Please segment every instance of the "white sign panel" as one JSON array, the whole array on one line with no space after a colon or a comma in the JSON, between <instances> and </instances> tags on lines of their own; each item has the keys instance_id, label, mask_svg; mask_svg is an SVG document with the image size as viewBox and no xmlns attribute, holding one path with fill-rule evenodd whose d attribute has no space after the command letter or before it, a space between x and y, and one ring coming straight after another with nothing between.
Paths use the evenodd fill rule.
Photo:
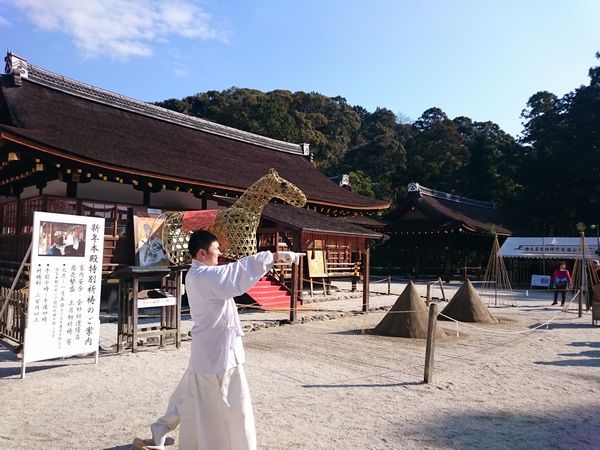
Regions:
<instances>
[{"instance_id":1,"label":"white sign panel","mask_svg":"<svg viewBox=\"0 0 600 450\"><path fill-rule=\"evenodd\" d=\"M168 297L156 298L152 298L138 299L138 308L162 307L163 306L174 306L176 303L176 298L172 296L166 296Z\"/></svg>"},{"instance_id":2,"label":"white sign panel","mask_svg":"<svg viewBox=\"0 0 600 450\"><path fill-rule=\"evenodd\" d=\"M581 238L575 237L508 237L500 249L499 255L503 257L533 258L540 259L550 258L557 259L576 259L581 257L582 251L582 243ZM587 259L594 259L600 256L598 242L598 238L585 238L583 249Z\"/></svg>"},{"instance_id":3,"label":"white sign panel","mask_svg":"<svg viewBox=\"0 0 600 450\"><path fill-rule=\"evenodd\" d=\"M547 275L532 275L531 277L531 281L530 286L533 287L544 287L548 288L550 286L551 276Z\"/></svg>"},{"instance_id":4,"label":"white sign panel","mask_svg":"<svg viewBox=\"0 0 600 450\"><path fill-rule=\"evenodd\" d=\"M34 222L27 324L24 351L24 363L74 355L97 352L99 344L99 318L104 232L104 218L89 217L39 212L34 212Z\"/></svg>"}]
</instances>

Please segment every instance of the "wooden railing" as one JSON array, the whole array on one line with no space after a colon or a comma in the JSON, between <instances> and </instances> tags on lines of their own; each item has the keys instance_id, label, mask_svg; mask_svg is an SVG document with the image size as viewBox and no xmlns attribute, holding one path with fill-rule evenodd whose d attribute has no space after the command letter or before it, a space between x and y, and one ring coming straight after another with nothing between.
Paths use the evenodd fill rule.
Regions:
<instances>
[{"instance_id":1,"label":"wooden railing","mask_svg":"<svg viewBox=\"0 0 600 450\"><path fill-rule=\"evenodd\" d=\"M4 312L0 318L0 338L8 339L16 345L21 345L24 341L24 333L26 321L26 316L28 297L28 291L11 291L7 288L0 288L0 310L7 300L9 304L4 308Z\"/></svg>"},{"instance_id":2,"label":"wooden railing","mask_svg":"<svg viewBox=\"0 0 600 450\"><path fill-rule=\"evenodd\" d=\"M341 277L356 277L360 275L360 262L326 262L327 272L330 278Z\"/></svg>"}]
</instances>

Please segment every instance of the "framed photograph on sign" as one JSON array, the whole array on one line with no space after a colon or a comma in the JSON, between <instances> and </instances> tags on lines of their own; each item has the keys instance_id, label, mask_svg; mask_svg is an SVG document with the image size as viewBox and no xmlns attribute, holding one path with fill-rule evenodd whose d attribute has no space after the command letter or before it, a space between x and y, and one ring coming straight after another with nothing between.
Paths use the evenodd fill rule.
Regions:
<instances>
[{"instance_id":1,"label":"framed photograph on sign","mask_svg":"<svg viewBox=\"0 0 600 450\"><path fill-rule=\"evenodd\" d=\"M164 224L164 219L158 217L134 215L134 230L135 248L136 264L140 266L168 266L169 264L162 242L162 232Z\"/></svg>"},{"instance_id":2,"label":"framed photograph on sign","mask_svg":"<svg viewBox=\"0 0 600 450\"><path fill-rule=\"evenodd\" d=\"M60 256L81 257L85 257L85 246L87 227L85 224L80 224L60 222L40 221L40 227L38 245L38 256Z\"/></svg>"}]
</instances>

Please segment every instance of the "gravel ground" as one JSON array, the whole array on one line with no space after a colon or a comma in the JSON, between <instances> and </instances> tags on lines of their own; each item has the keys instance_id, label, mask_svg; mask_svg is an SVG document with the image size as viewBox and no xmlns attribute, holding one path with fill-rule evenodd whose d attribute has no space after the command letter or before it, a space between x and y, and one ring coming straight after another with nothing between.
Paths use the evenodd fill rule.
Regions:
<instances>
[{"instance_id":1,"label":"gravel ground","mask_svg":"<svg viewBox=\"0 0 600 450\"><path fill-rule=\"evenodd\" d=\"M380 309L361 316L349 311L360 309L361 299L346 299L310 304L311 312L300 312L300 318L315 315L317 319L294 325L279 325L286 317L286 313L242 313L242 321L247 328L265 327L246 334L247 369L256 417L259 448L264 449L549 449L600 449L600 328L592 326L589 312L579 319L573 311L563 313L551 306L546 293L527 296L523 293L514 296L519 306L491 308L492 313L502 319L501 324L474 327L439 321L451 336L436 343L434 383L423 384L425 341L377 336L368 333L386 313ZM113 323L103 323L99 365L93 365L93 358L80 357L30 363L25 380L20 380L20 363L12 353L0 347L0 449L31 449L47 443L58 449L132 449L133 437L149 438L149 424L164 411L168 398L188 364L190 341L185 341L180 349L143 346L137 353L113 351L116 330ZM390 306L397 296L373 294L369 303L375 308ZM387 292L387 285L374 284L373 291ZM394 282L392 292L398 294L404 285ZM446 295L451 295L459 285L446 287ZM171 447L177 449L177 432ZM548 325L533 329L551 319ZM424 296L425 285L418 286ZM186 320L184 330L192 326Z\"/></svg>"}]
</instances>

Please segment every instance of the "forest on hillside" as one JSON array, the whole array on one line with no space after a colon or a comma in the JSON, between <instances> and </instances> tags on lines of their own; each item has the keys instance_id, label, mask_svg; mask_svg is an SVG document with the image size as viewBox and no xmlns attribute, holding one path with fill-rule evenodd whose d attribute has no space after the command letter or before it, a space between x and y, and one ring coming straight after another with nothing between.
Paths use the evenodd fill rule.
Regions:
<instances>
[{"instance_id":1,"label":"forest on hillside","mask_svg":"<svg viewBox=\"0 0 600 450\"><path fill-rule=\"evenodd\" d=\"M353 190L367 196L402 201L408 182L415 181L427 187L481 200L494 201L505 218L523 234L575 235L577 223L600 224L600 65L589 69L589 84L580 86L560 98L551 92L539 91L530 97L522 112L524 131L518 140L492 122L479 122L464 116L451 119L439 108L430 108L411 124L384 107L371 112L360 106L349 105L343 97L329 97L316 93L277 90L265 93L257 90L233 87L224 91L210 91L179 99L168 99L157 105L247 131L295 143L309 142L316 166L327 176L349 173Z\"/></svg>"}]
</instances>

